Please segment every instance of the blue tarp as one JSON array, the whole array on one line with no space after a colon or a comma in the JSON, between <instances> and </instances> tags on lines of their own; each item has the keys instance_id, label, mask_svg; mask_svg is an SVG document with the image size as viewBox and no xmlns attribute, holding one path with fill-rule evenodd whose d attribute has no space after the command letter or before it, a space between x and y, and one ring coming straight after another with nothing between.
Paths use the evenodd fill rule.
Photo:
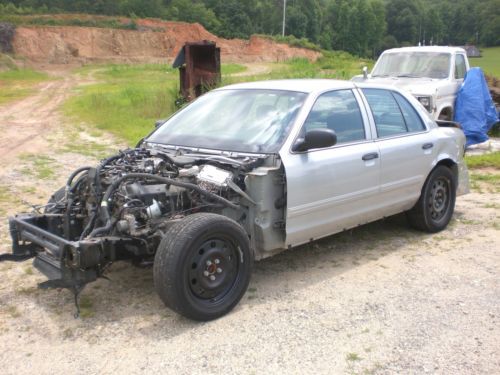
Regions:
<instances>
[{"instance_id":1,"label":"blue tarp","mask_svg":"<svg viewBox=\"0 0 500 375\"><path fill-rule=\"evenodd\" d=\"M460 123L466 136L466 146L484 142L488 139L487 133L495 123L499 121L499 117L492 99L483 73L480 68L471 68L467 73L463 83L458 92L455 104L455 110L454 121Z\"/></svg>"}]
</instances>

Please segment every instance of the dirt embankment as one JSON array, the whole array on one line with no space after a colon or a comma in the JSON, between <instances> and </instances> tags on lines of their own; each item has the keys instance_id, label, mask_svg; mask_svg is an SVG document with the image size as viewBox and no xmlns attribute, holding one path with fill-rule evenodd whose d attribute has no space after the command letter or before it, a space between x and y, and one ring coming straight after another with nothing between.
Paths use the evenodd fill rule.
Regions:
<instances>
[{"instance_id":1,"label":"dirt embankment","mask_svg":"<svg viewBox=\"0 0 500 375\"><path fill-rule=\"evenodd\" d=\"M279 62L294 57L303 57L315 61L321 54L315 51L294 47L257 36L253 36L248 40L234 39L230 40L217 37L209 32L199 24L192 24L180 22L169 22L148 19L137 21L138 30L109 29L105 28L62 26L40 26L18 27L13 42L13 46L15 54L32 62L58 64L92 61L145 62L160 61L174 58L184 43L190 41L208 40L215 41L221 48L223 62Z\"/></svg>"}]
</instances>

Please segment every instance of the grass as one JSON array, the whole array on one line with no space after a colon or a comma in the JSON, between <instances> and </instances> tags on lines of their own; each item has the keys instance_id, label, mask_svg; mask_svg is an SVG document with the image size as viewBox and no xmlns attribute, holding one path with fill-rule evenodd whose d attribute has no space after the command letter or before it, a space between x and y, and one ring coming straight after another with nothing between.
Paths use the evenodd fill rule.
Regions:
<instances>
[{"instance_id":1,"label":"grass","mask_svg":"<svg viewBox=\"0 0 500 375\"><path fill-rule=\"evenodd\" d=\"M480 193L481 193L485 190L492 193L500 193L500 173L485 173L478 170L473 170L470 174L470 184L472 189Z\"/></svg>"},{"instance_id":2,"label":"grass","mask_svg":"<svg viewBox=\"0 0 500 375\"><path fill-rule=\"evenodd\" d=\"M34 88L39 83L48 80L49 76L45 73L40 72L29 69L19 69L15 68L4 71L0 71L0 105L5 103L23 98L35 92Z\"/></svg>"},{"instance_id":3,"label":"grass","mask_svg":"<svg viewBox=\"0 0 500 375\"><path fill-rule=\"evenodd\" d=\"M3 14L0 17L0 22L8 22L20 26L73 26L86 27L109 28L114 29L137 30L138 28L134 20L121 20L120 18L104 17L96 17L92 18L84 15L70 15L63 18L52 15L25 15Z\"/></svg>"},{"instance_id":4,"label":"grass","mask_svg":"<svg viewBox=\"0 0 500 375\"><path fill-rule=\"evenodd\" d=\"M477 67L481 67L484 72L488 75L493 76L500 79L500 47L491 47L489 48L482 48L481 51L482 57L478 58L470 58L469 61L472 66Z\"/></svg>"},{"instance_id":5,"label":"grass","mask_svg":"<svg viewBox=\"0 0 500 375\"><path fill-rule=\"evenodd\" d=\"M232 74L239 73L243 72L247 70L247 67L243 65L237 64L222 64L221 67L221 74L224 75L228 75Z\"/></svg>"},{"instance_id":6,"label":"grass","mask_svg":"<svg viewBox=\"0 0 500 375\"><path fill-rule=\"evenodd\" d=\"M80 299L79 303L80 309L80 317L83 319L90 318L94 316L95 312L93 309L93 303L91 299L87 296L81 296Z\"/></svg>"},{"instance_id":7,"label":"grass","mask_svg":"<svg viewBox=\"0 0 500 375\"><path fill-rule=\"evenodd\" d=\"M52 178L55 174L55 165L54 167L55 160L47 156L43 155L38 155L28 153L20 155L20 159L29 162L31 165L31 167L26 167L22 169L22 172L28 175L32 175L38 179L48 179Z\"/></svg>"},{"instance_id":8,"label":"grass","mask_svg":"<svg viewBox=\"0 0 500 375\"><path fill-rule=\"evenodd\" d=\"M98 68L95 78L104 82L81 88L78 94L65 103L65 113L83 122L94 125L99 129L108 131L124 139L132 146L142 137L154 129L154 121L167 116L175 110L175 99L176 91L174 70L165 65L155 64L146 65L110 65ZM97 68L87 67L79 72L83 74Z\"/></svg>"},{"instance_id":9,"label":"grass","mask_svg":"<svg viewBox=\"0 0 500 375\"><path fill-rule=\"evenodd\" d=\"M354 361L360 361L362 358L356 353L348 353L346 356L346 360L349 361L353 362Z\"/></svg>"},{"instance_id":10,"label":"grass","mask_svg":"<svg viewBox=\"0 0 500 375\"><path fill-rule=\"evenodd\" d=\"M20 203L19 202L19 198L12 193L7 185L4 185L0 184L0 216L2 216L6 214L8 210L8 208L14 204Z\"/></svg>"},{"instance_id":11,"label":"grass","mask_svg":"<svg viewBox=\"0 0 500 375\"><path fill-rule=\"evenodd\" d=\"M469 169L488 168L494 168L500 170L500 152L492 152L494 153L489 153L481 155L469 155L471 156L466 155L465 159L467 165Z\"/></svg>"}]
</instances>

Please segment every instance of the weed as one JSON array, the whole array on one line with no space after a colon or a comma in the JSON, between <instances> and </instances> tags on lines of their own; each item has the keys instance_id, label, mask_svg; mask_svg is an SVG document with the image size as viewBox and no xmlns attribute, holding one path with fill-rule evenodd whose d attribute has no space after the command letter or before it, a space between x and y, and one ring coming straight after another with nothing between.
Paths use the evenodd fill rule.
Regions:
<instances>
[{"instance_id":1,"label":"weed","mask_svg":"<svg viewBox=\"0 0 500 375\"><path fill-rule=\"evenodd\" d=\"M33 275L34 271L33 273L33 268L30 266L29 266L24 269L24 273L27 275Z\"/></svg>"},{"instance_id":2,"label":"weed","mask_svg":"<svg viewBox=\"0 0 500 375\"><path fill-rule=\"evenodd\" d=\"M13 318L17 318L21 316L21 314L17 308L17 307L12 305L8 305L5 309L6 312Z\"/></svg>"},{"instance_id":3,"label":"weed","mask_svg":"<svg viewBox=\"0 0 500 375\"><path fill-rule=\"evenodd\" d=\"M500 209L500 204L496 203L487 203L489 204L485 204L484 203L483 208L485 208Z\"/></svg>"},{"instance_id":4,"label":"weed","mask_svg":"<svg viewBox=\"0 0 500 375\"><path fill-rule=\"evenodd\" d=\"M93 303L91 299L87 296L82 296L80 299L79 303L80 309L80 317L84 319L87 318L91 318L96 313L92 310L93 304Z\"/></svg>"},{"instance_id":5,"label":"weed","mask_svg":"<svg viewBox=\"0 0 500 375\"><path fill-rule=\"evenodd\" d=\"M356 353L348 353L346 356L346 360L349 361L360 361L362 358Z\"/></svg>"}]
</instances>

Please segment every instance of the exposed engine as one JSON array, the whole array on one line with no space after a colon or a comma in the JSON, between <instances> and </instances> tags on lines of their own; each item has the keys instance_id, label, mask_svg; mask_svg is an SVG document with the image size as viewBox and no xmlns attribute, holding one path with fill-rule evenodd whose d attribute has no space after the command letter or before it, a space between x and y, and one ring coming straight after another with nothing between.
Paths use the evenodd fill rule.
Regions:
<instances>
[{"instance_id":1,"label":"exposed engine","mask_svg":"<svg viewBox=\"0 0 500 375\"><path fill-rule=\"evenodd\" d=\"M74 241L106 236L127 237L136 240L136 247L128 243L127 248L138 256L154 253L162 234L174 221L194 212L219 212L228 207L240 211L240 199L244 197L251 201L244 191L244 181L245 171L255 166L257 160L253 159L234 160L218 156L196 155L179 156L151 149L140 148L128 150L105 160L97 168L89 167L80 168L71 175L65 188L55 194L46 209L47 213L62 214L63 238Z\"/></svg>"}]
</instances>

